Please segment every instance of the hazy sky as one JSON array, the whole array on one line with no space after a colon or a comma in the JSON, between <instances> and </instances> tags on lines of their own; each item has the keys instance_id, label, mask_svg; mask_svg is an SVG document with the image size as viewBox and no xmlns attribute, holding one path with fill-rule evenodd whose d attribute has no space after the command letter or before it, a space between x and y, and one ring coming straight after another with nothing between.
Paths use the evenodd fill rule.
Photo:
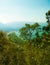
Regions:
<instances>
[{"instance_id":1,"label":"hazy sky","mask_svg":"<svg viewBox=\"0 0 50 65\"><path fill-rule=\"evenodd\" d=\"M49 9L50 11L50 0L0 0L0 22L6 23L16 21L24 21L29 22L29 21L42 22L46 21L45 14Z\"/></svg>"}]
</instances>

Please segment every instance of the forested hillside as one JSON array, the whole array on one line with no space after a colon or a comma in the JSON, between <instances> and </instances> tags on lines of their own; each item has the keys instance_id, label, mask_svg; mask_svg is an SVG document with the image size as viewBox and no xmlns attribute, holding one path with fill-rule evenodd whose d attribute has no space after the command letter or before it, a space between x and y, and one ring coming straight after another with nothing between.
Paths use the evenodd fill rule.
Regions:
<instances>
[{"instance_id":1,"label":"forested hillside","mask_svg":"<svg viewBox=\"0 0 50 65\"><path fill-rule=\"evenodd\" d=\"M26 25L19 30L20 34L19 38L15 33L10 33L8 36L6 32L0 31L0 65L50 65L50 26L49 22L50 22L48 19L47 17L47 19L48 21L46 23L48 22L48 25L44 26L41 28L40 29L40 25L37 23L31 25L29 24L24 24ZM49 15L50 15L50 11L49 10L47 14L46 15L46 16Z\"/></svg>"}]
</instances>

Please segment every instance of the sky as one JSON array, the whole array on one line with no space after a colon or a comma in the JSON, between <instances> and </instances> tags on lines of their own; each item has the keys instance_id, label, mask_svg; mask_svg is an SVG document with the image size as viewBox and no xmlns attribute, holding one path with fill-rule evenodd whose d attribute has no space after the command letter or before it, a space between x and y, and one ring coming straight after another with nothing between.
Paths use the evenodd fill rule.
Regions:
<instances>
[{"instance_id":1,"label":"sky","mask_svg":"<svg viewBox=\"0 0 50 65\"><path fill-rule=\"evenodd\" d=\"M22 22L20 21L27 22L46 22L46 18L45 14L49 9L50 11L50 0L0 0L0 23L4 23L17 22Z\"/></svg>"}]
</instances>

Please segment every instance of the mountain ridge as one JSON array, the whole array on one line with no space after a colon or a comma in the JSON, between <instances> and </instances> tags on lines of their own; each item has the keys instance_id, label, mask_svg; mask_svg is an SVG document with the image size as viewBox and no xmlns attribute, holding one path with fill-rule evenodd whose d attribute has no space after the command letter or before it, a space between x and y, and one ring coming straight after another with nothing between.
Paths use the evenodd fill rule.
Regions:
<instances>
[{"instance_id":1,"label":"mountain ridge","mask_svg":"<svg viewBox=\"0 0 50 65\"><path fill-rule=\"evenodd\" d=\"M5 23L7 24L0 23L0 30L7 31L5 32L13 31L17 31L27 23L30 24L34 24L36 22L12 22L10 23ZM47 25L46 21L45 23L38 23L42 26Z\"/></svg>"}]
</instances>

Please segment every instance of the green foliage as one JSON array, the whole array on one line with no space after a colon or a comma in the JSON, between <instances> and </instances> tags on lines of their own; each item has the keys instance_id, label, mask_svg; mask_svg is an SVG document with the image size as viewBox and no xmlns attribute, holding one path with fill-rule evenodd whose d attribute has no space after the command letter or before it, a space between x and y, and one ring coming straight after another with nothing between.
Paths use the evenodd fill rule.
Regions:
<instances>
[{"instance_id":1,"label":"green foliage","mask_svg":"<svg viewBox=\"0 0 50 65\"><path fill-rule=\"evenodd\" d=\"M32 25L28 24L25 24L25 27L22 27L20 30L20 36L24 39L28 41L29 41L30 44L31 42L31 40L33 36L34 38L33 33L35 29L37 32L39 25L40 24L36 23Z\"/></svg>"},{"instance_id":2,"label":"green foliage","mask_svg":"<svg viewBox=\"0 0 50 65\"><path fill-rule=\"evenodd\" d=\"M38 29L39 25L38 23L33 24L35 25L26 24L25 27L24 27L20 29L21 35L24 39L25 37L25 41L23 40L19 37L16 37L18 36L14 33L12 33L7 36L7 34L1 31L0 32L0 65L50 65L50 25L46 25L48 26L41 28L44 30L42 30L43 32L40 37L39 34L39 27ZM37 36L31 39L32 35L32 30L34 32L34 30L36 30L36 34L35 35ZM29 35L29 39L28 39L28 37ZM30 40L31 41L27 41L29 40ZM31 42L31 46L30 44Z\"/></svg>"},{"instance_id":3,"label":"green foliage","mask_svg":"<svg viewBox=\"0 0 50 65\"><path fill-rule=\"evenodd\" d=\"M13 33L9 33L8 36L9 40L14 43L15 43L21 44L25 41L23 40L17 36L15 32L11 32Z\"/></svg>"},{"instance_id":4,"label":"green foliage","mask_svg":"<svg viewBox=\"0 0 50 65\"><path fill-rule=\"evenodd\" d=\"M37 30L38 28L36 29L36 38L31 39L31 45L29 45L29 41L26 40L21 42L21 39L17 37L17 35L15 33L12 33L7 36L5 33L0 31L0 65L42 65L43 64L43 65L50 65L50 33L47 34L46 32L43 32L42 35L40 37L38 33L39 31ZM28 25L26 25L28 27L26 28L27 30L29 29L30 25L29 26ZM24 29L21 29L24 30ZM50 31L48 30L48 31ZM35 25L34 25L35 26ZM28 28L28 29L27 28ZM23 31L22 31L23 32ZM24 43L24 44L23 44Z\"/></svg>"},{"instance_id":5,"label":"green foliage","mask_svg":"<svg viewBox=\"0 0 50 65\"><path fill-rule=\"evenodd\" d=\"M46 14L46 15L50 15L50 9Z\"/></svg>"},{"instance_id":6,"label":"green foliage","mask_svg":"<svg viewBox=\"0 0 50 65\"><path fill-rule=\"evenodd\" d=\"M45 33L50 33L50 24L48 25L43 27L43 31L47 32Z\"/></svg>"},{"instance_id":7,"label":"green foliage","mask_svg":"<svg viewBox=\"0 0 50 65\"><path fill-rule=\"evenodd\" d=\"M50 16L50 9L46 14L46 18L48 23L50 24L50 18L49 20Z\"/></svg>"}]
</instances>

